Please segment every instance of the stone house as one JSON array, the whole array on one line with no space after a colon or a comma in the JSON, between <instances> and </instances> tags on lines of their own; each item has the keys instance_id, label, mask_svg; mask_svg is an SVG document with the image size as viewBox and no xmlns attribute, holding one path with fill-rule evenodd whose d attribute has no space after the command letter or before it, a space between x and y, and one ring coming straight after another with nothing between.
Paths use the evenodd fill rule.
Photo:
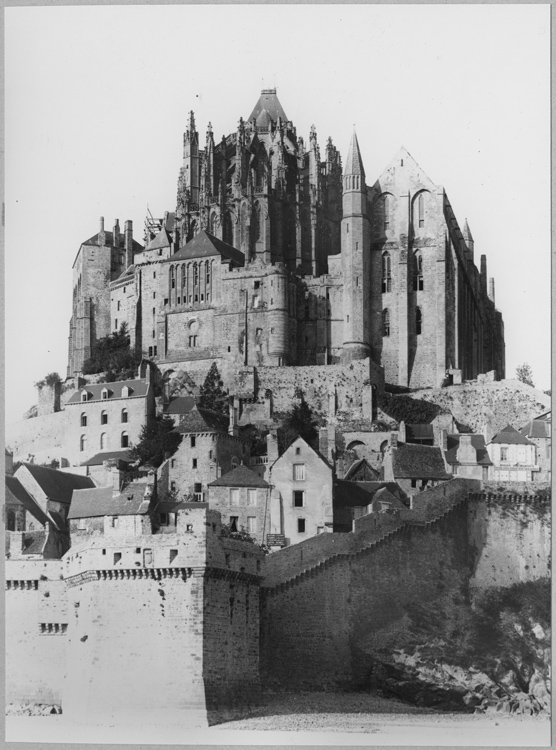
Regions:
<instances>
[{"instance_id":1,"label":"stone house","mask_svg":"<svg viewBox=\"0 0 556 750\"><path fill-rule=\"evenodd\" d=\"M64 523L67 519L73 492L79 489L89 489L95 487L93 480L89 477L27 463L21 463L15 472L14 476L44 513L56 520Z\"/></svg>"},{"instance_id":2,"label":"stone house","mask_svg":"<svg viewBox=\"0 0 556 750\"><path fill-rule=\"evenodd\" d=\"M194 401L185 397L172 400L165 408L164 413L173 418L177 429L183 437L176 453L164 462L158 470L158 487L161 498L168 494L174 494L179 499L194 499L198 501L206 500L207 485L249 458L248 443L228 431L228 416L199 407Z\"/></svg>"},{"instance_id":3,"label":"stone house","mask_svg":"<svg viewBox=\"0 0 556 750\"><path fill-rule=\"evenodd\" d=\"M539 467L539 472L535 480L551 482L551 412L548 412L532 419L525 425L521 428L520 433L536 446L536 461Z\"/></svg>"},{"instance_id":4,"label":"stone house","mask_svg":"<svg viewBox=\"0 0 556 750\"><path fill-rule=\"evenodd\" d=\"M154 390L147 371L147 377L131 380L83 385L79 390L75 391L66 403L66 442L73 451L78 451L83 463L99 453L125 449L139 441L141 430L155 414L155 403Z\"/></svg>"},{"instance_id":5,"label":"stone house","mask_svg":"<svg viewBox=\"0 0 556 750\"><path fill-rule=\"evenodd\" d=\"M112 473L115 466L122 471L128 468L132 461L129 448L117 451L109 451L96 454L86 461L81 465L85 471L85 475L91 477L97 486L104 486L112 483Z\"/></svg>"},{"instance_id":6,"label":"stone house","mask_svg":"<svg viewBox=\"0 0 556 750\"><path fill-rule=\"evenodd\" d=\"M537 449L534 443L513 427L507 424L487 445L487 450L492 463L491 472L488 478L494 481L509 482L525 482L538 481L537 477L540 468L536 461L536 453Z\"/></svg>"},{"instance_id":7,"label":"stone house","mask_svg":"<svg viewBox=\"0 0 556 750\"><path fill-rule=\"evenodd\" d=\"M309 445L303 438L298 437L286 450L283 454L271 462L273 455L271 443L269 443L269 462L265 478L272 487L270 510L270 534L282 536L284 545L295 544L317 534L333 530L333 468L323 456Z\"/></svg>"},{"instance_id":8,"label":"stone house","mask_svg":"<svg viewBox=\"0 0 556 750\"><path fill-rule=\"evenodd\" d=\"M446 463L454 476L478 479L486 482L489 477L489 469L493 465L487 450L484 434L464 434L448 435L444 434L443 449Z\"/></svg>"},{"instance_id":9,"label":"stone house","mask_svg":"<svg viewBox=\"0 0 556 750\"><path fill-rule=\"evenodd\" d=\"M337 479L334 483L334 532L342 532L347 533L353 531L353 521L370 513L379 513L394 510L407 509L410 502L395 482L386 482L370 481L356 482Z\"/></svg>"},{"instance_id":10,"label":"stone house","mask_svg":"<svg viewBox=\"0 0 556 750\"><path fill-rule=\"evenodd\" d=\"M380 472L373 468L364 457L353 462L345 473L343 477L344 480L352 482L370 482L378 480Z\"/></svg>"},{"instance_id":11,"label":"stone house","mask_svg":"<svg viewBox=\"0 0 556 750\"><path fill-rule=\"evenodd\" d=\"M394 434L384 456L382 474L382 481L396 482L406 494L411 497L417 494L426 488L451 479L451 475L447 472L442 450L438 447L415 444L398 443Z\"/></svg>"},{"instance_id":12,"label":"stone house","mask_svg":"<svg viewBox=\"0 0 556 750\"><path fill-rule=\"evenodd\" d=\"M229 525L232 531L244 530L259 543L264 543L270 512L270 486L264 479L244 465L241 465L208 484L208 496L209 508L220 511L222 518L222 523Z\"/></svg>"},{"instance_id":13,"label":"stone house","mask_svg":"<svg viewBox=\"0 0 556 750\"><path fill-rule=\"evenodd\" d=\"M115 537L127 538L152 533L153 528L152 517L156 496L153 475L142 481L134 481L124 486L120 486L120 472L114 471L114 486L78 490L74 491L68 518L72 547L80 541L82 536L95 535L102 535L108 538Z\"/></svg>"}]
</instances>

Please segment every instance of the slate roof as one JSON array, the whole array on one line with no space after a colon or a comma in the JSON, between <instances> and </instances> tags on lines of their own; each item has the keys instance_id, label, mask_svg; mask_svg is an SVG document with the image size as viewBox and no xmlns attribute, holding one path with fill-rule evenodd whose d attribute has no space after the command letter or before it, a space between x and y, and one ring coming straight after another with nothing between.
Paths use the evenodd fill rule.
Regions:
<instances>
[{"instance_id":1,"label":"slate roof","mask_svg":"<svg viewBox=\"0 0 556 750\"><path fill-rule=\"evenodd\" d=\"M238 266L244 266L245 259L244 254L232 246L204 230L202 230L182 248L165 261L166 263L184 259L219 256L231 261Z\"/></svg>"},{"instance_id":2,"label":"slate roof","mask_svg":"<svg viewBox=\"0 0 556 750\"><path fill-rule=\"evenodd\" d=\"M89 477L70 473L22 462L22 466L26 468L41 488L44 493L49 499L68 504L71 502L73 492L80 489L91 488L95 486L93 480Z\"/></svg>"},{"instance_id":3,"label":"slate roof","mask_svg":"<svg viewBox=\"0 0 556 750\"><path fill-rule=\"evenodd\" d=\"M343 175L361 175L362 183L361 188L363 188L365 180L365 174L358 142L355 130L354 129L345 165L343 171Z\"/></svg>"},{"instance_id":4,"label":"slate roof","mask_svg":"<svg viewBox=\"0 0 556 750\"><path fill-rule=\"evenodd\" d=\"M492 465L492 461L491 461L487 451L484 436L481 434L471 434L471 443L477 453L477 463L481 465ZM457 452L459 445L460 435L447 435L447 446L448 450L445 453L446 462L453 465L459 465L457 458Z\"/></svg>"},{"instance_id":5,"label":"slate roof","mask_svg":"<svg viewBox=\"0 0 556 750\"><path fill-rule=\"evenodd\" d=\"M104 516L131 515L143 515L148 513L153 495L145 495L147 488L153 486L144 483L133 483L124 488L120 494L114 496L112 487L104 487L74 491L68 519L86 518Z\"/></svg>"},{"instance_id":6,"label":"slate roof","mask_svg":"<svg viewBox=\"0 0 556 750\"><path fill-rule=\"evenodd\" d=\"M112 460L119 460L127 462L132 462L131 454L129 450L121 450L117 451L108 451L97 454L81 464L81 466L93 466L102 465L105 461Z\"/></svg>"},{"instance_id":7,"label":"slate roof","mask_svg":"<svg viewBox=\"0 0 556 750\"><path fill-rule=\"evenodd\" d=\"M359 474L367 474L374 479L378 480L379 476L379 472L372 468L364 457L353 462L344 476L343 480L348 480L357 481L357 479L351 479Z\"/></svg>"},{"instance_id":8,"label":"slate roof","mask_svg":"<svg viewBox=\"0 0 556 750\"><path fill-rule=\"evenodd\" d=\"M276 89L266 89L261 92L260 97L247 121L257 120L263 111L267 112L274 122L277 122L279 116L286 123L288 119L276 93Z\"/></svg>"},{"instance_id":9,"label":"slate roof","mask_svg":"<svg viewBox=\"0 0 556 750\"><path fill-rule=\"evenodd\" d=\"M386 486L376 491L371 500L372 503L379 502L386 502L394 508L402 510L406 510L407 506L394 494Z\"/></svg>"},{"instance_id":10,"label":"slate roof","mask_svg":"<svg viewBox=\"0 0 556 750\"><path fill-rule=\"evenodd\" d=\"M434 432L432 424L406 424L406 441L410 438L414 440L434 440Z\"/></svg>"},{"instance_id":11,"label":"slate roof","mask_svg":"<svg viewBox=\"0 0 556 750\"><path fill-rule=\"evenodd\" d=\"M451 475L446 472L441 449L437 447L414 444L398 444L397 448L392 449L393 472L395 478L444 479L451 479Z\"/></svg>"},{"instance_id":12,"label":"slate roof","mask_svg":"<svg viewBox=\"0 0 556 750\"><path fill-rule=\"evenodd\" d=\"M37 531L29 534L25 533L23 536L23 545L22 554L27 555L35 554L34 555L42 554L46 539L46 531Z\"/></svg>"},{"instance_id":13,"label":"slate roof","mask_svg":"<svg viewBox=\"0 0 556 750\"><path fill-rule=\"evenodd\" d=\"M196 400L194 396L179 396L171 399L169 403L164 406L164 414L175 414L181 415L189 413L194 406L195 406Z\"/></svg>"},{"instance_id":14,"label":"slate roof","mask_svg":"<svg viewBox=\"0 0 556 750\"><path fill-rule=\"evenodd\" d=\"M334 485L334 508L361 506L365 506L369 504L377 491L385 488L395 496L399 497L401 493L398 485L394 482L356 482L348 481L344 480L335 480Z\"/></svg>"},{"instance_id":15,"label":"slate roof","mask_svg":"<svg viewBox=\"0 0 556 750\"><path fill-rule=\"evenodd\" d=\"M176 428L178 432L183 434L201 432L228 432L229 418L223 414L205 409L201 407L195 406L187 413L182 415Z\"/></svg>"},{"instance_id":16,"label":"slate roof","mask_svg":"<svg viewBox=\"0 0 556 750\"><path fill-rule=\"evenodd\" d=\"M166 247L170 247L171 243L170 237L166 229L163 227L153 239L149 243L146 248L147 251L157 249L161 249Z\"/></svg>"},{"instance_id":17,"label":"slate roof","mask_svg":"<svg viewBox=\"0 0 556 750\"><path fill-rule=\"evenodd\" d=\"M127 399L145 397L148 393L150 385L145 378L132 380L119 381L107 383L87 384L73 393L67 404L89 403L92 401L102 401L101 395L102 391L105 387L108 392L108 398L104 400L109 401L113 401L117 399ZM84 389L90 394L87 402L81 402L81 394ZM130 395L126 397L122 396L122 390L126 385L130 390Z\"/></svg>"},{"instance_id":18,"label":"slate roof","mask_svg":"<svg viewBox=\"0 0 556 750\"><path fill-rule=\"evenodd\" d=\"M492 438L491 443L506 444L510 444L533 445L523 434L510 425L508 425L500 431L497 435Z\"/></svg>"},{"instance_id":19,"label":"slate roof","mask_svg":"<svg viewBox=\"0 0 556 750\"><path fill-rule=\"evenodd\" d=\"M233 469L207 485L210 487L215 486L242 487L253 487L268 488L270 485L258 475L242 464Z\"/></svg>"},{"instance_id":20,"label":"slate roof","mask_svg":"<svg viewBox=\"0 0 556 750\"><path fill-rule=\"evenodd\" d=\"M99 237L99 232L87 240L80 244L85 245L93 245L100 246ZM113 246L114 239L112 231L105 230L105 246ZM142 252L144 247L134 239L133 242L133 252ZM123 243L117 247L124 249L123 241L124 235L121 231L120 237Z\"/></svg>"},{"instance_id":21,"label":"slate roof","mask_svg":"<svg viewBox=\"0 0 556 750\"><path fill-rule=\"evenodd\" d=\"M17 501L40 523L44 526L49 519L47 515L35 500L25 489L17 477L9 476L5 476L6 492L6 501Z\"/></svg>"},{"instance_id":22,"label":"slate roof","mask_svg":"<svg viewBox=\"0 0 556 750\"><path fill-rule=\"evenodd\" d=\"M551 423L549 420L537 418L529 421L525 426L520 429L521 434L528 438L551 438Z\"/></svg>"}]
</instances>

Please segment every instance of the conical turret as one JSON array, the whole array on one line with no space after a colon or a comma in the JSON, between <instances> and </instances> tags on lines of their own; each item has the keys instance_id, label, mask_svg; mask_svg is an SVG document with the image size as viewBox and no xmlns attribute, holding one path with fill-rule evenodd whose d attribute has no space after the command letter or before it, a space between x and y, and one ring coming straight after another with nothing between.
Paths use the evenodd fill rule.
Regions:
<instances>
[{"instance_id":1,"label":"conical turret","mask_svg":"<svg viewBox=\"0 0 556 750\"><path fill-rule=\"evenodd\" d=\"M365 183L365 174L356 133L354 129L344 169L344 180L348 177L359 176L361 181L350 181L351 189L360 189ZM344 181L344 190L348 189ZM357 183L357 187L352 187Z\"/></svg>"}]
</instances>

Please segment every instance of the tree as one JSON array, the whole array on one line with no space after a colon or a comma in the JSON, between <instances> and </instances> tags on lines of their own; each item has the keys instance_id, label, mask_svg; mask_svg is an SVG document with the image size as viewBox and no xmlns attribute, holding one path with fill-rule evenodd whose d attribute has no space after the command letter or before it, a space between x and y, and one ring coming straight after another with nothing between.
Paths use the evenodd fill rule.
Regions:
<instances>
[{"instance_id":1,"label":"tree","mask_svg":"<svg viewBox=\"0 0 556 750\"><path fill-rule=\"evenodd\" d=\"M131 447L130 453L133 461L138 461L141 466L148 464L155 468L159 467L165 459L173 455L178 448L182 440L182 435L174 429L175 425L173 419L159 414L149 423L143 426L138 444Z\"/></svg>"},{"instance_id":2,"label":"tree","mask_svg":"<svg viewBox=\"0 0 556 750\"><path fill-rule=\"evenodd\" d=\"M61 376L56 372L52 372L48 374L42 379L36 383L35 382L35 386L40 388L45 386L52 386L62 382Z\"/></svg>"},{"instance_id":3,"label":"tree","mask_svg":"<svg viewBox=\"0 0 556 750\"><path fill-rule=\"evenodd\" d=\"M200 389L200 396L198 402L199 406L206 409L221 413L228 416L229 412L228 401L228 395L223 388L223 385L217 365L213 363L210 368L203 384Z\"/></svg>"},{"instance_id":4,"label":"tree","mask_svg":"<svg viewBox=\"0 0 556 750\"><path fill-rule=\"evenodd\" d=\"M91 356L85 361L83 368L84 375L102 372L106 373L105 382L112 382L118 379L126 379L133 378L140 359L132 352L126 323L122 323L119 330L95 342L92 348Z\"/></svg>"},{"instance_id":5,"label":"tree","mask_svg":"<svg viewBox=\"0 0 556 750\"><path fill-rule=\"evenodd\" d=\"M524 363L516 368L516 376L518 380L532 387L535 387L532 377L532 369L528 363Z\"/></svg>"},{"instance_id":6,"label":"tree","mask_svg":"<svg viewBox=\"0 0 556 750\"><path fill-rule=\"evenodd\" d=\"M311 408L302 397L300 403L294 405L292 409L286 414L281 426L278 430L279 453L283 453L297 437L301 437L309 444L316 448L318 438L317 421Z\"/></svg>"}]
</instances>

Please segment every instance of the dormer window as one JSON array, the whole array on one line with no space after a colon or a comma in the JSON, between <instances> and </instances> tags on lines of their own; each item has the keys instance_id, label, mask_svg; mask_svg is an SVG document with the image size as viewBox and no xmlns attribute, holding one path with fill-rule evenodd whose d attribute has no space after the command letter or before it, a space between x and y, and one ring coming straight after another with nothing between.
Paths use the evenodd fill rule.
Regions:
<instances>
[{"instance_id":1,"label":"dormer window","mask_svg":"<svg viewBox=\"0 0 556 750\"><path fill-rule=\"evenodd\" d=\"M84 389L81 393L81 400L82 402L86 402L88 399L88 392L85 390Z\"/></svg>"},{"instance_id":2,"label":"dormer window","mask_svg":"<svg viewBox=\"0 0 556 750\"><path fill-rule=\"evenodd\" d=\"M124 398L126 398L130 396L132 392L132 389L128 386L123 386L121 392L121 396Z\"/></svg>"},{"instance_id":3,"label":"dormer window","mask_svg":"<svg viewBox=\"0 0 556 750\"><path fill-rule=\"evenodd\" d=\"M103 400L107 400L108 398L108 390L107 388L103 388L101 392L101 399Z\"/></svg>"}]
</instances>

